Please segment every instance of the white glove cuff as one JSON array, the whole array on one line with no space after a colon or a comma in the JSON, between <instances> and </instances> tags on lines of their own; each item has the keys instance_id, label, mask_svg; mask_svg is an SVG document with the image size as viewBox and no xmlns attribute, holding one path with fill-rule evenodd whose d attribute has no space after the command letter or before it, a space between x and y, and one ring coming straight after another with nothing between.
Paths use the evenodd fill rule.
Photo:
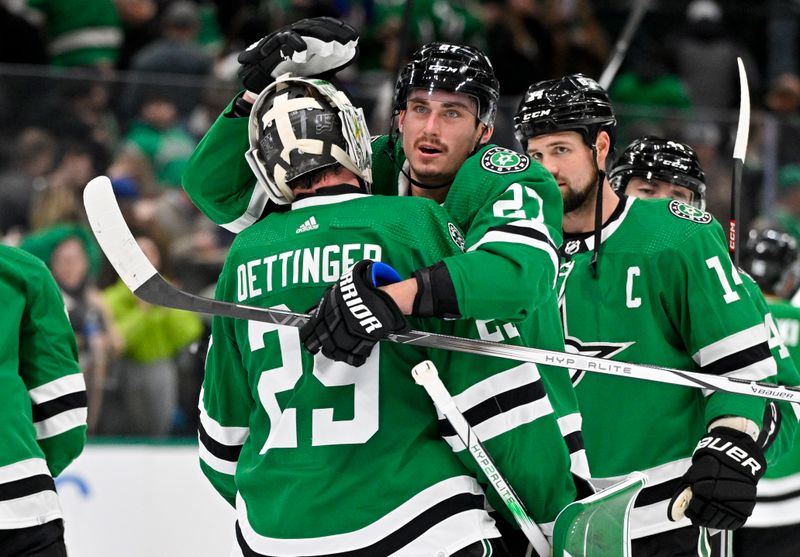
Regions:
<instances>
[{"instance_id":1,"label":"white glove cuff","mask_svg":"<svg viewBox=\"0 0 800 557\"><path fill-rule=\"evenodd\" d=\"M715 419L709 426L707 431L711 431L714 427L728 427L748 434L755 441L759 437L760 429L756 423L744 417L730 416Z\"/></svg>"}]
</instances>

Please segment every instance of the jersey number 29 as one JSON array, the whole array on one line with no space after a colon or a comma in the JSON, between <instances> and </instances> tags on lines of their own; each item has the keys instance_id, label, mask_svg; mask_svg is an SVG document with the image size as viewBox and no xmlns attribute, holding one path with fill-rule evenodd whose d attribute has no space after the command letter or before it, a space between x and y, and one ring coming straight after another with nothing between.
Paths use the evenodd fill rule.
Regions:
<instances>
[{"instance_id":1,"label":"jersey number 29","mask_svg":"<svg viewBox=\"0 0 800 557\"><path fill-rule=\"evenodd\" d=\"M318 353L314 358L313 376L327 387L353 386L353 418L348 420L333 420L334 408L312 408L312 446L366 443L378 430L379 345L376 345L366 363L358 368L330 360ZM269 448L294 448L298 446L296 408L280 409L276 394L293 389L302 376L301 346L298 328L260 322L250 321L248 327L249 342L252 352L265 348L264 336L276 330L283 362L282 366L265 370L260 375L257 387L260 401L270 420L270 433L260 452L264 454Z\"/></svg>"}]
</instances>

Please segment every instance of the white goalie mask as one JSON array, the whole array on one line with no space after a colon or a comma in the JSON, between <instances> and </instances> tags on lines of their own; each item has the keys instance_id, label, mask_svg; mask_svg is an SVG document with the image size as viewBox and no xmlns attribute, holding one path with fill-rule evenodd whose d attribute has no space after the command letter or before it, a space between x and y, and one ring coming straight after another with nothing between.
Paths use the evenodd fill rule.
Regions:
<instances>
[{"instance_id":1,"label":"white goalie mask","mask_svg":"<svg viewBox=\"0 0 800 557\"><path fill-rule=\"evenodd\" d=\"M372 180L370 138L362 110L353 106L345 94L324 80L297 77L285 73L261 92L254 103L249 120L249 149L245 156L260 185L265 189L270 199L277 204L290 204L295 196L289 184L293 180L309 173L338 163L352 172L363 181L369 193Z\"/></svg>"}]
</instances>

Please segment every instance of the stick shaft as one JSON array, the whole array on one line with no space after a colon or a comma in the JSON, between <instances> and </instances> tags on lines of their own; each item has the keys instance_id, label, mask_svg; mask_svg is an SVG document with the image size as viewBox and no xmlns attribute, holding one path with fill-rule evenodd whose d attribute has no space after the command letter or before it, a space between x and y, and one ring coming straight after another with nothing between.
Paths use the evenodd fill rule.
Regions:
<instances>
[{"instance_id":1,"label":"stick shaft","mask_svg":"<svg viewBox=\"0 0 800 557\"><path fill-rule=\"evenodd\" d=\"M102 249L122 279L136 296L151 304L191 311L240 319L253 320L288 326L300 327L309 319L308 315L282 310L237 304L206 298L185 292L168 283L155 269L135 241L119 209L108 178L98 176L84 190L84 200L91 227ZM654 366L624 362L576 354L412 330L401 335L390 335L386 341L508 359L669 384L800 403L800 388Z\"/></svg>"},{"instance_id":2,"label":"stick shaft","mask_svg":"<svg viewBox=\"0 0 800 557\"><path fill-rule=\"evenodd\" d=\"M607 91L624 59L633 36L638 29L645 14L649 6L650 0L638 0L634 6L628 18L621 34L614 46L611 57L597 82Z\"/></svg>"},{"instance_id":3,"label":"stick shaft","mask_svg":"<svg viewBox=\"0 0 800 557\"><path fill-rule=\"evenodd\" d=\"M476 433L468 423L440 378L432 361L425 361L412 368L412 374L416 382L424 388L436 406L452 426L468 452L506 505L520 528L540 557L549 556L551 549L549 543L539 527L529 516L525 507L510 484L502 474L491 456Z\"/></svg>"}]
</instances>

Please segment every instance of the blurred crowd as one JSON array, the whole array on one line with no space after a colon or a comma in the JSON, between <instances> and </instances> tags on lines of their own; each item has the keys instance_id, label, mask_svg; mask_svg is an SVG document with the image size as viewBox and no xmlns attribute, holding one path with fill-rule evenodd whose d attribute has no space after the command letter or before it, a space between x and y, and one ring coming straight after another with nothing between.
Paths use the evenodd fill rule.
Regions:
<instances>
[{"instance_id":1,"label":"blurred crowd","mask_svg":"<svg viewBox=\"0 0 800 557\"><path fill-rule=\"evenodd\" d=\"M81 198L83 186L95 175L108 174L134 236L162 273L187 291L210 296L232 237L200 215L179 187L183 167L208 127L237 91L237 53L270 31L304 17L327 15L344 19L361 31L359 62L338 76L356 104L365 108L372 133L387 133L391 117L393 83L405 54L434 39L469 44L485 50L493 61L503 94L493 142L518 149L510 122L523 92L532 82L578 72L599 78L635 0L413 0L409 13L403 0L0 0L0 242L20 246L45 260L61 287L79 344L90 397L90 433L94 435L193 435L197 418L196 403L209 324L205 317L141 303L119 282L88 231ZM675 138L695 147L707 176L709 210L725 222L730 198L731 153L739 100L736 56L743 58L748 73L753 110L743 201L744 225L757 218L774 220L800 239L800 149L800 70L797 66L798 4L789 0L769 0L756 7L745 1L692 0L667 2L650 1L651 6L609 91L620 119L620 146L643 134Z\"/></svg>"}]
</instances>

